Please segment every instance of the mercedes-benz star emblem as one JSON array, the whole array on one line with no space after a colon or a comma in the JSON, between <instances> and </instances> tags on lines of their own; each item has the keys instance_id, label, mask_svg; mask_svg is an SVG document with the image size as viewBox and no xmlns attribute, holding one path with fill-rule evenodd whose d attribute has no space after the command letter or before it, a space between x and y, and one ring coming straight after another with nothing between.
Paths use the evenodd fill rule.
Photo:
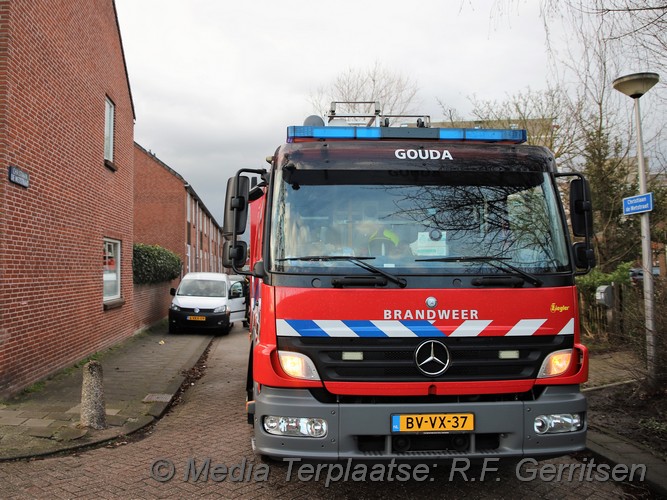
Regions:
<instances>
[{"instance_id":1,"label":"mercedes-benz star emblem","mask_svg":"<svg viewBox=\"0 0 667 500\"><path fill-rule=\"evenodd\" d=\"M442 343L435 340L428 340L419 345L415 351L415 361L418 369L425 375L431 377L435 377L440 375L446 371L450 363L450 358L448 348Z\"/></svg>"},{"instance_id":2,"label":"mercedes-benz star emblem","mask_svg":"<svg viewBox=\"0 0 667 500\"><path fill-rule=\"evenodd\" d=\"M194 311L195 313L199 313L200 309L199 311L199 308L195 308Z\"/></svg>"}]
</instances>

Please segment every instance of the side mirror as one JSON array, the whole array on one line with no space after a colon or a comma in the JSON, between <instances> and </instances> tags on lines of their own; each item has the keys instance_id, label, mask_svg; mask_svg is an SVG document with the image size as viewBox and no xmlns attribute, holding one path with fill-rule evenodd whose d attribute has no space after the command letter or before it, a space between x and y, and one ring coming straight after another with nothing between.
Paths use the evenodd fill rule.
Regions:
<instances>
[{"instance_id":1,"label":"side mirror","mask_svg":"<svg viewBox=\"0 0 667 500\"><path fill-rule=\"evenodd\" d=\"M585 179L579 178L570 182L570 215L572 226L572 231L575 236L592 237L593 233L593 212L590 194L590 189L588 183Z\"/></svg>"},{"instance_id":2,"label":"side mirror","mask_svg":"<svg viewBox=\"0 0 667 500\"><path fill-rule=\"evenodd\" d=\"M225 207L223 227L223 232L225 236L230 237L234 234L239 235L243 234L246 228L248 212L249 190L249 178L246 176L241 176L237 175L228 179L225 202Z\"/></svg>"},{"instance_id":3,"label":"side mirror","mask_svg":"<svg viewBox=\"0 0 667 500\"><path fill-rule=\"evenodd\" d=\"M247 243L243 241L236 241L236 242L225 240L223 247L223 254L222 256L223 266L234 269L240 269L245 265L247 256Z\"/></svg>"},{"instance_id":4,"label":"side mirror","mask_svg":"<svg viewBox=\"0 0 667 500\"><path fill-rule=\"evenodd\" d=\"M589 247L587 243L582 242L578 242L573 245L573 250L575 262L575 266L580 269L590 269L595 267L596 263L595 254L593 249Z\"/></svg>"},{"instance_id":5,"label":"side mirror","mask_svg":"<svg viewBox=\"0 0 667 500\"><path fill-rule=\"evenodd\" d=\"M175 296L176 294L176 289L174 288L170 288L170 295Z\"/></svg>"}]
</instances>

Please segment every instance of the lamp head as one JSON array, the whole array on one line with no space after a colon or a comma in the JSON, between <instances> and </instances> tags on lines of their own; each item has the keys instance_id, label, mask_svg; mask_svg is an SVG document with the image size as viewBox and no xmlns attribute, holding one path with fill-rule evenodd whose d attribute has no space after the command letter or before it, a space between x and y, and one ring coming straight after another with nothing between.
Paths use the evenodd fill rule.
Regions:
<instances>
[{"instance_id":1,"label":"lamp head","mask_svg":"<svg viewBox=\"0 0 667 500\"><path fill-rule=\"evenodd\" d=\"M656 73L636 73L617 78L613 83L613 87L620 92L634 99L640 98L647 92L657 83L659 82L659 75Z\"/></svg>"}]
</instances>

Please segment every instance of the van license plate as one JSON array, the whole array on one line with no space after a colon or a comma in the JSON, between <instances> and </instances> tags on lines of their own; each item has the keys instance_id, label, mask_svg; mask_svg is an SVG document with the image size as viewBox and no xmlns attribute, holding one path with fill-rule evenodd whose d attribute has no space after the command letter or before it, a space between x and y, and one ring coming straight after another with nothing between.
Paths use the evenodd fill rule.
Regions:
<instances>
[{"instance_id":1,"label":"van license plate","mask_svg":"<svg viewBox=\"0 0 667 500\"><path fill-rule=\"evenodd\" d=\"M474 431L474 413L439 413L437 414L399 414L391 415L391 428L393 433L404 433L437 432L441 433L458 432L469 432Z\"/></svg>"},{"instance_id":2,"label":"van license plate","mask_svg":"<svg viewBox=\"0 0 667 500\"><path fill-rule=\"evenodd\" d=\"M204 316L187 316L187 320L194 321L206 321L206 317Z\"/></svg>"}]
</instances>

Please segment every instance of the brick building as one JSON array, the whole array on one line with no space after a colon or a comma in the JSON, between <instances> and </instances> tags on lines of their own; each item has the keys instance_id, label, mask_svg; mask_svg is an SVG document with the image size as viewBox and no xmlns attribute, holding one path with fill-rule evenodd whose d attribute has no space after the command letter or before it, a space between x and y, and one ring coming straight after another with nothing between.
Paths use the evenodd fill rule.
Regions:
<instances>
[{"instance_id":1,"label":"brick building","mask_svg":"<svg viewBox=\"0 0 667 500\"><path fill-rule=\"evenodd\" d=\"M183 177L140 145L134 144L135 198L134 239L136 243L159 245L179 255L183 264L182 273L200 271L224 272L221 260L221 252L223 240L221 228L194 190ZM166 316L171 299L168 289L175 284L164 283L150 286L135 286L135 311L139 327L149 325Z\"/></svg>"},{"instance_id":2,"label":"brick building","mask_svg":"<svg viewBox=\"0 0 667 500\"><path fill-rule=\"evenodd\" d=\"M135 333L132 274L133 213L133 135L134 111L115 8L113 0L4 0L0 2L0 169L3 173L0 188L0 396L6 396L61 368Z\"/></svg>"}]
</instances>

